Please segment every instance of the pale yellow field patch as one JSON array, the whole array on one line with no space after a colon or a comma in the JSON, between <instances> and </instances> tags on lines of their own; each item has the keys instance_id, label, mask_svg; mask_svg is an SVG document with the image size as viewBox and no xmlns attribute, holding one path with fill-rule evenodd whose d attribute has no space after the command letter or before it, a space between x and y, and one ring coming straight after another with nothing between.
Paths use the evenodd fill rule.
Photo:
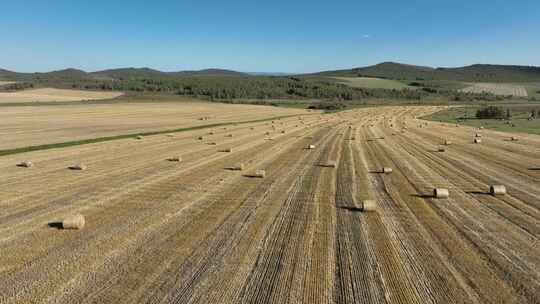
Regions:
<instances>
[{"instance_id":1,"label":"pale yellow field patch","mask_svg":"<svg viewBox=\"0 0 540 304\"><path fill-rule=\"evenodd\" d=\"M55 101L60 102L73 101L94 100L113 99L124 94L120 92L101 92L77 90L62 89L46 88L35 89L12 92L8 92L0 93L0 103L13 103L36 102L53 102Z\"/></svg>"},{"instance_id":2,"label":"pale yellow field patch","mask_svg":"<svg viewBox=\"0 0 540 304\"><path fill-rule=\"evenodd\" d=\"M341 83L352 87L361 88L374 88L389 89L393 89L400 90L405 88L414 89L416 88L411 87L399 81L387 79L368 77L331 77L341 81Z\"/></svg>"},{"instance_id":3,"label":"pale yellow field patch","mask_svg":"<svg viewBox=\"0 0 540 304\"><path fill-rule=\"evenodd\" d=\"M475 93L491 93L495 95L502 95L506 96L510 95L520 97L527 97L528 95L526 88L524 86L511 84L497 83L475 83L470 86L460 90L464 92Z\"/></svg>"},{"instance_id":4,"label":"pale yellow field patch","mask_svg":"<svg viewBox=\"0 0 540 304\"><path fill-rule=\"evenodd\" d=\"M0 86L11 84L12 84L16 82L10 81L0 81Z\"/></svg>"},{"instance_id":5,"label":"pale yellow field patch","mask_svg":"<svg viewBox=\"0 0 540 304\"><path fill-rule=\"evenodd\" d=\"M38 145L64 142L133 133L174 129L221 123L247 121L290 115L310 113L305 110L253 105L234 105L204 102L153 103L149 103L122 104L99 104L87 105L83 104L50 106L6 106L1 108L0 115L0 150Z\"/></svg>"}]
</instances>

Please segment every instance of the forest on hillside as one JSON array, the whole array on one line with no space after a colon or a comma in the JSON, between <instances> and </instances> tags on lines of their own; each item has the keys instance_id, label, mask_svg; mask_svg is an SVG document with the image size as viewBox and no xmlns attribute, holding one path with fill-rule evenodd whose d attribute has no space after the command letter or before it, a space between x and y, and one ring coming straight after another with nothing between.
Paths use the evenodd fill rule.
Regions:
<instances>
[{"instance_id":1,"label":"forest on hillside","mask_svg":"<svg viewBox=\"0 0 540 304\"><path fill-rule=\"evenodd\" d=\"M459 92L454 90L427 88L397 90L393 89L361 88L354 88L325 78L295 77L230 76L190 76L188 77L140 78L121 80L79 80L51 84L78 89L156 93L174 94L185 96L202 97L207 99L220 101L227 100L256 99L309 99L339 101L359 101L367 99L385 99L417 101L436 98L451 101L491 101L504 99L504 97L485 93L480 94Z\"/></svg>"}]
</instances>

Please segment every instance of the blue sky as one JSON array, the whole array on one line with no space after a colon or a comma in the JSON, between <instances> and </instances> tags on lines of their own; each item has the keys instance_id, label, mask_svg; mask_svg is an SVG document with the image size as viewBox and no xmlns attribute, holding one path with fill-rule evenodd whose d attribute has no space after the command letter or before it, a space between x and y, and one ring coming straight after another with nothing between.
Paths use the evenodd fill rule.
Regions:
<instances>
[{"instance_id":1,"label":"blue sky","mask_svg":"<svg viewBox=\"0 0 540 304\"><path fill-rule=\"evenodd\" d=\"M170 1L102 0L86 1L31 1L3 1L0 7L0 68L21 71L46 71L71 67L92 71L108 68L127 67L149 67L167 71L209 68L225 68L244 71L287 72L305 72L362 66L388 61L434 66L457 66L478 63L516 64L540 66L540 3L536 0L523 1L479 0L430 1L426 0L392 1L385 0L371 1L352 0L332 1L305 0L287 1L280 0L266 1L232 0L226 1Z\"/></svg>"}]
</instances>

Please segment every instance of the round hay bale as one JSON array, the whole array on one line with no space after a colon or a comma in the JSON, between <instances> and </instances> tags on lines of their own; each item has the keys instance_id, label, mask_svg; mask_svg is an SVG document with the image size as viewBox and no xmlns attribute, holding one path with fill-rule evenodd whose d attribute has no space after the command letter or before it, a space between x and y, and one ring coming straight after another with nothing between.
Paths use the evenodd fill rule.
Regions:
<instances>
[{"instance_id":1,"label":"round hay bale","mask_svg":"<svg viewBox=\"0 0 540 304\"><path fill-rule=\"evenodd\" d=\"M62 228L65 229L80 229L84 228L85 224L85 219L83 215L79 214L77 214L69 216L62 221Z\"/></svg>"},{"instance_id":2,"label":"round hay bale","mask_svg":"<svg viewBox=\"0 0 540 304\"><path fill-rule=\"evenodd\" d=\"M506 192L506 187L503 185L491 185L490 188L490 194L495 195L493 196L502 195L506 195L507 191Z\"/></svg>"},{"instance_id":3,"label":"round hay bale","mask_svg":"<svg viewBox=\"0 0 540 304\"><path fill-rule=\"evenodd\" d=\"M518 141L518 138L514 136L512 136L511 139L511 141Z\"/></svg>"},{"instance_id":4,"label":"round hay bale","mask_svg":"<svg viewBox=\"0 0 540 304\"><path fill-rule=\"evenodd\" d=\"M438 152L445 152L446 151L444 147L439 147L438 150Z\"/></svg>"},{"instance_id":5,"label":"round hay bale","mask_svg":"<svg viewBox=\"0 0 540 304\"><path fill-rule=\"evenodd\" d=\"M34 164L30 161L24 161L18 164L16 165L20 167L30 168L34 166Z\"/></svg>"},{"instance_id":6,"label":"round hay bale","mask_svg":"<svg viewBox=\"0 0 540 304\"><path fill-rule=\"evenodd\" d=\"M376 211L376 207L377 205L375 200L363 200L362 203L362 211L366 212L375 211Z\"/></svg>"},{"instance_id":7,"label":"round hay bale","mask_svg":"<svg viewBox=\"0 0 540 304\"><path fill-rule=\"evenodd\" d=\"M393 169L389 167L383 167L382 169L382 173L387 174L389 174L393 172Z\"/></svg>"},{"instance_id":8,"label":"round hay bale","mask_svg":"<svg viewBox=\"0 0 540 304\"><path fill-rule=\"evenodd\" d=\"M476 132L475 137L479 138L483 136L482 135L481 133L477 133Z\"/></svg>"},{"instance_id":9,"label":"round hay bale","mask_svg":"<svg viewBox=\"0 0 540 304\"><path fill-rule=\"evenodd\" d=\"M261 178L265 178L266 174L266 171L264 170L256 170L255 173L255 177Z\"/></svg>"},{"instance_id":10,"label":"round hay bale","mask_svg":"<svg viewBox=\"0 0 540 304\"><path fill-rule=\"evenodd\" d=\"M204 137L202 136L200 136L199 135L198 140L204 140Z\"/></svg>"},{"instance_id":11,"label":"round hay bale","mask_svg":"<svg viewBox=\"0 0 540 304\"><path fill-rule=\"evenodd\" d=\"M445 140L444 142L444 146L445 145L447 146L452 145L452 141L449 140Z\"/></svg>"},{"instance_id":12,"label":"round hay bale","mask_svg":"<svg viewBox=\"0 0 540 304\"><path fill-rule=\"evenodd\" d=\"M315 149L315 145L310 145L309 144L308 149Z\"/></svg>"},{"instance_id":13,"label":"round hay bale","mask_svg":"<svg viewBox=\"0 0 540 304\"><path fill-rule=\"evenodd\" d=\"M435 188L433 191L433 197L436 198L448 198L449 196L449 191L448 189L440 188Z\"/></svg>"},{"instance_id":14,"label":"round hay bale","mask_svg":"<svg viewBox=\"0 0 540 304\"><path fill-rule=\"evenodd\" d=\"M144 137L140 135L139 135L137 136L136 137L137 140L142 140Z\"/></svg>"},{"instance_id":15,"label":"round hay bale","mask_svg":"<svg viewBox=\"0 0 540 304\"><path fill-rule=\"evenodd\" d=\"M482 143L482 139L478 138L475 138L474 141L475 144L479 144Z\"/></svg>"}]
</instances>

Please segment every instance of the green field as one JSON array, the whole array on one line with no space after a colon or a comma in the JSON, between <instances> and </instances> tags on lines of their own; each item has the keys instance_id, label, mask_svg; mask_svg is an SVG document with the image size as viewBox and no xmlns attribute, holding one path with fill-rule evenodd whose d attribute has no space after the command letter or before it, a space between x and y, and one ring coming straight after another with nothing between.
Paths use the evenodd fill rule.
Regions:
<instances>
[{"instance_id":1,"label":"green field","mask_svg":"<svg viewBox=\"0 0 540 304\"><path fill-rule=\"evenodd\" d=\"M485 128L505 132L537 134L540 135L540 118L529 120L531 110L534 109L537 113L540 108L540 104L533 104L513 104L499 105L505 109L510 109L512 117L509 121L497 119L476 119L475 116L478 106L454 107L421 118L427 120L451 123L457 123L469 126L478 127L482 126Z\"/></svg>"},{"instance_id":2,"label":"green field","mask_svg":"<svg viewBox=\"0 0 540 304\"><path fill-rule=\"evenodd\" d=\"M334 79L338 80L342 83L352 87L359 88L370 88L391 89L395 89L400 90L406 88L411 89L415 89L415 88L407 85L399 81L378 78L362 77L331 77Z\"/></svg>"},{"instance_id":3,"label":"green field","mask_svg":"<svg viewBox=\"0 0 540 304\"><path fill-rule=\"evenodd\" d=\"M539 98L540 100L540 83L527 83L523 85L527 91L529 97L534 98Z\"/></svg>"}]
</instances>

